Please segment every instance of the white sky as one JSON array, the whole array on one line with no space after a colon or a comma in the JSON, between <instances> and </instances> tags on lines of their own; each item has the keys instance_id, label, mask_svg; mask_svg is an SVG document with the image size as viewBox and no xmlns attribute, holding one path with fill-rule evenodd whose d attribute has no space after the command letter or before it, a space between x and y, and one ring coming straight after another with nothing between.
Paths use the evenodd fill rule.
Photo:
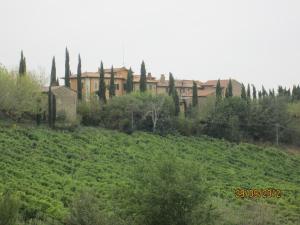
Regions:
<instances>
[{"instance_id":1,"label":"white sky","mask_svg":"<svg viewBox=\"0 0 300 225\"><path fill-rule=\"evenodd\" d=\"M280 84L289 86L300 83L300 0L164 0L22 0L0 0L0 62L10 69L18 66L21 48L27 58L27 67L32 70L43 68L49 75L52 55L56 57L57 73L61 78L64 74L64 67L65 47L68 46L70 52L72 72L76 73L77 61L77 56L80 52L82 59L82 71L96 71L102 59L105 67L116 66L122 66L123 58L123 45L125 50L125 63L127 67L131 66L135 72L139 73L141 60L145 60L147 70L158 77L163 73L172 72L176 78L205 80L231 77L245 83L253 83L258 86L264 84L267 88L276 87Z\"/></svg>"}]
</instances>

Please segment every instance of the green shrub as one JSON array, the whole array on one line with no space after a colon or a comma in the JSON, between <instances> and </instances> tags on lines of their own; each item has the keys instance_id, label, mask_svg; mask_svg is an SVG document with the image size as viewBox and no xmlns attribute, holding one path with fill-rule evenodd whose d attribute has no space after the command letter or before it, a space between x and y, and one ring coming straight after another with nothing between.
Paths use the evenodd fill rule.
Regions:
<instances>
[{"instance_id":1,"label":"green shrub","mask_svg":"<svg viewBox=\"0 0 300 225\"><path fill-rule=\"evenodd\" d=\"M0 225L15 225L16 222L18 218L18 215L20 206L20 202L18 198L14 195L8 191L9 192L4 193L0 198Z\"/></svg>"}]
</instances>

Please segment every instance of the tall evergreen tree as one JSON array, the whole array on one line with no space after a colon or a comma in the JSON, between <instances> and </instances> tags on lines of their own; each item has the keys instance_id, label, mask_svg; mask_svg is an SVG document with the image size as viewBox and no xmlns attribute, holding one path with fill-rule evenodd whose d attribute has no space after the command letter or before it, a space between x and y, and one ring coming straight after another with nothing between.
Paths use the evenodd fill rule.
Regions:
<instances>
[{"instance_id":1,"label":"tall evergreen tree","mask_svg":"<svg viewBox=\"0 0 300 225\"><path fill-rule=\"evenodd\" d=\"M220 80L219 78L216 86L216 101L219 102L222 100L222 90Z\"/></svg>"},{"instance_id":2,"label":"tall evergreen tree","mask_svg":"<svg viewBox=\"0 0 300 225\"><path fill-rule=\"evenodd\" d=\"M262 97L267 97L268 95L268 94L265 88L264 87L263 85L262 87Z\"/></svg>"},{"instance_id":3,"label":"tall evergreen tree","mask_svg":"<svg viewBox=\"0 0 300 225\"><path fill-rule=\"evenodd\" d=\"M26 74L26 59L23 54L23 51L21 51L21 57L19 67L19 75L22 76Z\"/></svg>"},{"instance_id":4,"label":"tall evergreen tree","mask_svg":"<svg viewBox=\"0 0 300 225\"><path fill-rule=\"evenodd\" d=\"M173 98L175 106L175 116L178 116L180 112L180 103L178 93L176 89L175 89L173 93Z\"/></svg>"},{"instance_id":5,"label":"tall evergreen tree","mask_svg":"<svg viewBox=\"0 0 300 225\"><path fill-rule=\"evenodd\" d=\"M105 79L105 75L104 70L103 63L101 60L101 64L99 70L99 91L98 96L99 94L99 100L105 104L106 102L106 90Z\"/></svg>"},{"instance_id":6,"label":"tall evergreen tree","mask_svg":"<svg viewBox=\"0 0 300 225\"><path fill-rule=\"evenodd\" d=\"M254 100L257 99L257 93L256 88L253 84L252 87L252 96Z\"/></svg>"},{"instance_id":7,"label":"tall evergreen tree","mask_svg":"<svg viewBox=\"0 0 300 225\"><path fill-rule=\"evenodd\" d=\"M172 73L169 73L169 83L168 92L169 96L173 95L175 90L175 81L173 76Z\"/></svg>"},{"instance_id":8,"label":"tall evergreen tree","mask_svg":"<svg viewBox=\"0 0 300 225\"><path fill-rule=\"evenodd\" d=\"M65 85L66 87L70 87L70 69L69 54L68 50L66 47L65 64Z\"/></svg>"},{"instance_id":9,"label":"tall evergreen tree","mask_svg":"<svg viewBox=\"0 0 300 225\"><path fill-rule=\"evenodd\" d=\"M145 92L147 89L146 82L147 82L146 78L147 80L146 75L146 70L144 61L142 61L141 68L140 83L140 90L141 92Z\"/></svg>"},{"instance_id":10,"label":"tall evergreen tree","mask_svg":"<svg viewBox=\"0 0 300 225\"><path fill-rule=\"evenodd\" d=\"M242 82L241 93L241 98L245 100L247 99L246 91L245 86Z\"/></svg>"},{"instance_id":11,"label":"tall evergreen tree","mask_svg":"<svg viewBox=\"0 0 300 225\"><path fill-rule=\"evenodd\" d=\"M82 100L82 90L81 75L82 75L81 68L81 58L79 53L78 60L77 75L77 96L79 100Z\"/></svg>"},{"instance_id":12,"label":"tall evergreen tree","mask_svg":"<svg viewBox=\"0 0 300 225\"><path fill-rule=\"evenodd\" d=\"M232 82L230 78L229 81L225 94L225 97L228 98L233 96L233 91Z\"/></svg>"},{"instance_id":13,"label":"tall evergreen tree","mask_svg":"<svg viewBox=\"0 0 300 225\"><path fill-rule=\"evenodd\" d=\"M262 97L262 91L258 91L258 98L261 99Z\"/></svg>"},{"instance_id":14,"label":"tall evergreen tree","mask_svg":"<svg viewBox=\"0 0 300 225\"><path fill-rule=\"evenodd\" d=\"M248 84L247 89L247 98L250 99L251 99L251 91L250 84Z\"/></svg>"},{"instance_id":15,"label":"tall evergreen tree","mask_svg":"<svg viewBox=\"0 0 300 225\"><path fill-rule=\"evenodd\" d=\"M126 91L127 93L131 93L133 90L133 73L131 67L128 71L127 79L126 84Z\"/></svg>"},{"instance_id":16,"label":"tall evergreen tree","mask_svg":"<svg viewBox=\"0 0 300 225\"><path fill-rule=\"evenodd\" d=\"M198 94L197 85L195 81L193 81L192 94L192 106L195 107L198 105Z\"/></svg>"},{"instance_id":17,"label":"tall evergreen tree","mask_svg":"<svg viewBox=\"0 0 300 225\"><path fill-rule=\"evenodd\" d=\"M51 86L56 84L56 67L55 58L54 56L52 60L51 75L51 83L50 84Z\"/></svg>"},{"instance_id":18,"label":"tall evergreen tree","mask_svg":"<svg viewBox=\"0 0 300 225\"><path fill-rule=\"evenodd\" d=\"M114 69L112 65L111 70L110 83L109 92L109 96L111 99L114 95L115 97L115 85L114 80L115 82L114 75Z\"/></svg>"}]
</instances>

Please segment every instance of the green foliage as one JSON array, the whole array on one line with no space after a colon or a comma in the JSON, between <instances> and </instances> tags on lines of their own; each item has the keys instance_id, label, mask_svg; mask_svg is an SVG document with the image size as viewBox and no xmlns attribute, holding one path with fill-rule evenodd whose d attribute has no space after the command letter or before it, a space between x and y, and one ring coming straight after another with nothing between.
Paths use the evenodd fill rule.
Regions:
<instances>
[{"instance_id":1,"label":"green foliage","mask_svg":"<svg viewBox=\"0 0 300 225\"><path fill-rule=\"evenodd\" d=\"M201 173L197 167L190 165L178 160L171 156L165 157L164 156L159 156L159 162L138 169L136 173L135 182L134 186L130 187L125 198L131 201L124 206L128 208L128 215L135 214L135 224L156 225L163 225L168 224L181 225L202 224L209 225L214 219L212 208L208 200L209 193Z\"/></svg>"},{"instance_id":2,"label":"green foliage","mask_svg":"<svg viewBox=\"0 0 300 225\"><path fill-rule=\"evenodd\" d=\"M112 65L111 70L110 84L109 89L109 96L111 99L114 95L115 97L115 84L114 79L115 81L114 76L114 70Z\"/></svg>"},{"instance_id":3,"label":"green foliage","mask_svg":"<svg viewBox=\"0 0 300 225\"><path fill-rule=\"evenodd\" d=\"M247 99L250 100L251 98L251 91L250 84L248 84L247 87Z\"/></svg>"},{"instance_id":4,"label":"green foliage","mask_svg":"<svg viewBox=\"0 0 300 225\"><path fill-rule=\"evenodd\" d=\"M246 85L242 84L241 91L241 98L245 100L247 99L246 91L245 86Z\"/></svg>"},{"instance_id":5,"label":"green foliage","mask_svg":"<svg viewBox=\"0 0 300 225\"><path fill-rule=\"evenodd\" d=\"M70 65L69 52L67 48L66 47L65 64L65 85L66 87L70 87Z\"/></svg>"},{"instance_id":6,"label":"green foliage","mask_svg":"<svg viewBox=\"0 0 300 225\"><path fill-rule=\"evenodd\" d=\"M168 92L169 96L173 95L175 91L175 81L173 76L172 73L169 73L169 83Z\"/></svg>"},{"instance_id":7,"label":"green foliage","mask_svg":"<svg viewBox=\"0 0 300 225\"><path fill-rule=\"evenodd\" d=\"M217 103L221 101L222 99L222 90L220 82L220 80L219 78L216 86L216 101Z\"/></svg>"},{"instance_id":8,"label":"green foliage","mask_svg":"<svg viewBox=\"0 0 300 225\"><path fill-rule=\"evenodd\" d=\"M99 70L99 76L100 74L99 81L99 92L98 94L100 102L106 103L106 90L105 79L104 75L105 77L103 63L101 60L101 64Z\"/></svg>"},{"instance_id":9,"label":"green foliage","mask_svg":"<svg viewBox=\"0 0 300 225\"><path fill-rule=\"evenodd\" d=\"M192 93L192 106L195 107L198 105L198 90L196 82L193 82Z\"/></svg>"},{"instance_id":10,"label":"green foliage","mask_svg":"<svg viewBox=\"0 0 300 225\"><path fill-rule=\"evenodd\" d=\"M20 202L18 198L9 191L7 191L1 196L0 194L0 225L15 225L16 222L18 218L18 214L20 206Z\"/></svg>"},{"instance_id":11,"label":"green foliage","mask_svg":"<svg viewBox=\"0 0 300 225\"><path fill-rule=\"evenodd\" d=\"M78 59L77 75L77 98L80 100L82 100L82 90L81 75L81 58L79 54Z\"/></svg>"},{"instance_id":12,"label":"green foliage","mask_svg":"<svg viewBox=\"0 0 300 225\"><path fill-rule=\"evenodd\" d=\"M70 213L66 223L68 225L103 225L110 224L109 220L105 214L100 210L100 203L98 199L91 193L87 192L82 192L73 202L71 206Z\"/></svg>"},{"instance_id":13,"label":"green foliage","mask_svg":"<svg viewBox=\"0 0 300 225\"><path fill-rule=\"evenodd\" d=\"M147 80L146 75L146 70L144 61L142 61L141 68L140 83L140 90L141 92L145 92L147 90L147 86L146 84Z\"/></svg>"},{"instance_id":14,"label":"green foliage","mask_svg":"<svg viewBox=\"0 0 300 225\"><path fill-rule=\"evenodd\" d=\"M229 82L225 92L225 97L228 98L233 97L233 92L232 81L233 80L229 79Z\"/></svg>"},{"instance_id":15,"label":"green foliage","mask_svg":"<svg viewBox=\"0 0 300 225\"><path fill-rule=\"evenodd\" d=\"M257 91L255 86L253 84L252 87L252 96L255 101L257 98Z\"/></svg>"},{"instance_id":16,"label":"green foliage","mask_svg":"<svg viewBox=\"0 0 300 225\"><path fill-rule=\"evenodd\" d=\"M50 86L55 85L56 83L56 70L55 57L53 57L52 62L51 73L51 77Z\"/></svg>"},{"instance_id":17,"label":"green foliage","mask_svg":"<svg viewBox=\"0 0 300 225\"><path fill-rule=\"evenodd\" d=\"M133 73L131 67L128 72L126 83L126 93L131 93L133 90Z\"/></svg>"},{"instance_id":18,"label":"green foliage","mask_svg":"<svg viewBox=\"0 0 300 225\"><path fill-rule=\"evenodd\" d=\"M21 57L19 67L19 75L22 76L26 74L26 59L23 54L23 51L21 51Z\"/></svg>"},{"instance_id":19,"label":"green foliage","mask_svg":"<svg viewBox=\"0 0 300 225\"><path fill-rule=\"evenodd\" d=\"M173 95L173 99L175 107L175 116L178 116L180 112L180 103L178 94L177 90L175 90Z\"/></svg>"},{"instance_id":20,"label":"green foliage","mask_svg":"<svg viewBox=\"0 0 300 225\"><path fill-rule=\"evenodd\" d=\"M47 106L47 97L41 93L41 86L39 82L29 73L25 76L19 76L11 72L9 72L3 69L0 69L0 111L10 118L15 120L19 120L25 118L32 119L38 113L46 110Z\"/></svg>"},{"instance_id":21,"label":"green foliage","mask_svg":"<svg viewBox=\"0 0 300 225\"><path fill-rule=\"evenodd\" d=\"M82 101L78 103L78 106L77 111L81 118L81 121L83 125L97 126L100 125L102 116L101 118L102 107L100 103L96 97L92 97L94 98L90 98L89 101Z\"/></svg>"},{"instance_id":22,"label":"green foliage","mask_svg":"<svg viewBox=\"0 0 300 225\"><path fill-rule=\"evenodd\" d=\"M249 144L234 144L226 141L203 137L186 137L178 135L169 135L165 137L141 132L136 132L130 135L114 131L86 127L78 128L75 132L51 130L41 127L23 127L1 123L0 130L0 194L8 188L19 195L22 204L20 212L25 221L36 220L55 221L51 224L59 225L63 223L64 219L69 213L69 209L75 196L83 190L90 189L93 196L101 200L103 213L111 215L117 214L126 217L135 217L135 214L122 213L134 203L126 204L129 200L115 197L121 194L115 192L126 190L122 188L135 187L136 193L144 196L143 190L151 190L149 186L133 185L138 183L133 172L144 166L151 168L163 158L167 158L174 154L179 162L175 166L182 176L187 164L195 166L194 171L201 171L201 177L196 177L191 181L198 185L206 184L211 190L211 196L218 202L224 199L228 202L221 205L229 210L220 220L217 224L222 224L229 214L239 216L238 209L256 201L240 200L235 197L234 190L239 187L248 188L267 188L272 187L283 190L284 197L278 199L268 198L258 200L276 210L278 224L299 224L299 182L300 160L299 155L291 155L282 150L268 147L261 147ZM184 173L188 177L173 181L180 184L183 179L190 179L190 173ZM158 172L159 168L154 168L154 174ZM230 220L227 225L236 224ZM204 182L198 183L199 178ZM169 188L177 190L175 186ZM191 190L189 186L186 190Z\"/></svg>"}]
</instances>

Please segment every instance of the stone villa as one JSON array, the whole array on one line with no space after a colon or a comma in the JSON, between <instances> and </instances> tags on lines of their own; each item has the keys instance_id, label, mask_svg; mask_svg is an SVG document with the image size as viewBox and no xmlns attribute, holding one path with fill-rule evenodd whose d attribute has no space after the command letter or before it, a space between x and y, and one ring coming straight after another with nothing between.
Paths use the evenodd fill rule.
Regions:
<instances>
[{"instance_id":1,"label":"stone villa","mask_svg":"<svg viewBox=\"0 0 300 225\"><path fill-rule=\"evenodd\" d=\"M96 95L99 87L99 72L84 72L81 77L82 81L82 89L83 97L87 99L91 97ZM153 93L158 94L168 93L168 85L169 81L166 80L166 76L162 74L158 80L150 73L148 73L147 78L147 90ZM192 96L192 92L193 80L175 80L175 86L180 97L181 102L187 104L191 103ZM200 104L206 98L210 96L214 96L217 83L217 80L210 80L206 82L196 81L198 88L198 97ZM114 72L116 89L116 96L120 96L126 94L125 86L128 72L128 68L122 67L120 68L114 68ZM241 92L241 85L237 80L232 80L233 90L233 96L240 96ZM71 75L70 80L72 90L77 91L77 82L76 75ZM140 75L134 75L133 86L135 91L139 90ZM105 69L105 81L107 88L110 82L111 69ZM221 86L224 94L229 80L221 80ZM108 98L108 88L106 94Z\"/></svg>"}]
</instances>

